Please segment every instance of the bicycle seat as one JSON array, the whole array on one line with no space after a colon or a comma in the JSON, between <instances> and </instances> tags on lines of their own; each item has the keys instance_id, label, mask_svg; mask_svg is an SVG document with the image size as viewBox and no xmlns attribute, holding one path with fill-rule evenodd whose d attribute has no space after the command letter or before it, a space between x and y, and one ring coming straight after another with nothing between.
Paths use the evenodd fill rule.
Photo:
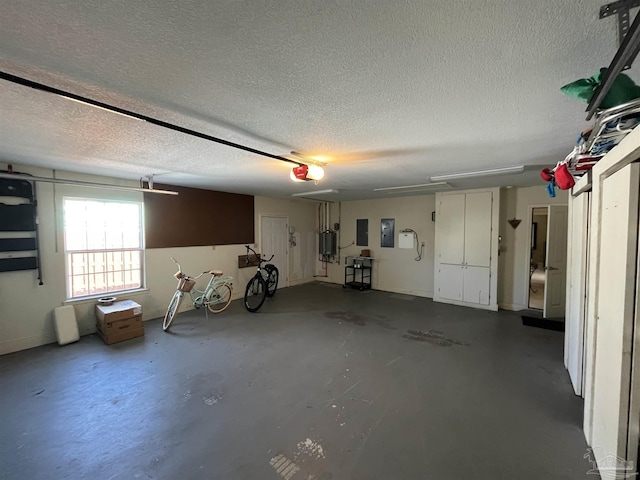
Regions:
<instances>
[{"instance_id":1,"label":"bicycle seat","mask_svg":"<svg viewBox=\"0 0 640 480\"><path fill-rule=\"evenodd\" d=\"M214 276L221 276L223 275L223 271L217 270L210 270L208 273Z\"/></svg>"}]
</instances>

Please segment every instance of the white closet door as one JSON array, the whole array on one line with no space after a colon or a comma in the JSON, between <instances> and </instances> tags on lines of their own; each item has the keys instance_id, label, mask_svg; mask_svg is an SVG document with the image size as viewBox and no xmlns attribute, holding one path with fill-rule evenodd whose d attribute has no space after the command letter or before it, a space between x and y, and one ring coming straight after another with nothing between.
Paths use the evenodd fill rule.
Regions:
<instances>
[{"instance_id":1,"label":"white closet door","mask_svg":"<svg viewBox=\"0 0 640 480\"><path fill-rule=\"evenodd\" d=\"M463 301L473 303L484 305L489 305L490 279L490 267L485 267L463 266L463 274L464 282Z\"/></svg>"},{"instance_id":2,"label":"white closet door","mask_svg":"<svg viewBox=\"0 0 640 480\"><path fill-rule=\"evenodd\" d=\"M595 353L595 365L593 395L593 408L592 445L600 447L595 450L599 466L604 467L611 456L635 462L637 455L637 439L634 448L627 449L629 422L635 418L637 424L637 408L630 409L631 383L637 263L639 164L631 164L604 180L602 184L601 236L599 254L599 271L597 300L595 313L598 320L596 328L597 349Z\"/></svg>"},{"instance_id":3,"label":"white closet door","mask_svg":"<svg viewBox=\"0 0 640 480\"><path fill-rule=\"evenodd\" d=\"M437 238L439 246L439 262L447 264L456 264L461 265L464 260L464 245L465 241L464 232L465 210L465 194L454 194L452 195L442 195L436 220L438 232Z\"/></svg>"},{"instance_id":4,"label":"white closet door","mask_svg":"<svg viewBox=\"0 0 640 480\"><path fill-rule=\"evenodd\" d=\"M439 297L444 299L461 301L463 298L463 267L459 265L454 265L442 264L437 267L439 272L439 282L438 291Z\"/></svg>"},{"instance_id":5,"label":"white closet door","mask_svg":"<svg viewBox=\"0 0 640 480\"><path fill-rule=\"evenodd\" d=\"M590 193L586 192L569 199L570 221L569 233L571 240L568 256L571 266L568 270L567 285L567 304L565 322L565 334L566 366L576 395L583 396L584 338L585 328L586 287L589 227L588 222Z\"/></svg>"},{"instance_id":6,"label":"white closet door","mask_svg":"<svg viewBox=\"0 0 640 480\"><path fill-rule=\"evenodd\" d=\"M490 267L491 247L492 207L492 192L466 193L466 201L464 217L465 218L464 247L464 261L466 265L485 267Z\"/></svg>"}]
</instances>

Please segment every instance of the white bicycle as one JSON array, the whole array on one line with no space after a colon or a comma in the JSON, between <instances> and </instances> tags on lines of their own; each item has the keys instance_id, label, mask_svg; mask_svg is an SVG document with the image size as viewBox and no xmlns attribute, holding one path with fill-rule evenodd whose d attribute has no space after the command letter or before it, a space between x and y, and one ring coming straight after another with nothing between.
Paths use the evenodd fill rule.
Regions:
<instances>
[{"instance_id":1,"label":"white bicycle","mask_svg":"<svg viewBox=\"0 0 640 480\"><path fill-rule=\"evenodd\" d=\"M177 289L170 302L163 323L163 330L168 331L183 299L187 292L190 296L196 310L205 306L211 313L219 313L225 310L231 302L232 286L233 278L230 276L223 276L223 272L219 270L213 270L205 271L194 277L188 275L183 273L180 265L175 258L171 257L172 261L178 265L178 271L173 276L178 279L178 284ZM211 276L207 285L204 290L195 289L196 280L205 274L210 274Z\"/></svg>"}]
</instances>

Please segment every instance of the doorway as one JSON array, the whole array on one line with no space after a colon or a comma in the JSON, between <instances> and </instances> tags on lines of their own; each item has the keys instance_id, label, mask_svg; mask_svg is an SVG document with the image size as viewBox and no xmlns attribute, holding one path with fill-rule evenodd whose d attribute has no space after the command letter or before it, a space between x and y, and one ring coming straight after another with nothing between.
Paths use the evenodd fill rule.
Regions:
<instances>
[{"instance_id":1,"label":"doorway","mask_svg":"<svg viewBox=\"0 0 640 480\"><path fill-rule=\"evenodd\" d=\"M536 205L529 208L529 234L527 252L528 279L527 286L527 307L532 310L541 312L543 318L552 319L564 318L565 314L566 284L568 211L566 205Z\"/></svg>"},{"instance_id":2,"label":"doorway","mask_svg":"<svg viewBox=\"0 0 640 480\"><path fill-rule=\"evenodd\" d=\"M288 258L288 218L283 216L269 215L260 216L260 221L261 227L260 231L261 241L261 253L263 257L268 259L273 255L273 259L269 262L277 267L279 272L279 288L288 286L289 261Z\"/></svg>"},{"instance_id":3,"label":"doorway","mask_svg":"<svg viewBox=\"0 0 640 480\"><path fill-rule=\"evenodd\" d=\"M531 309L540 310L544 310L544 298L546 282L545 265L546 265L547 243L548 207L538 207L532 209L532 220L530 228L531 232L530 253L529 284L529 302L528 307Z\"/></svg>"}]
</instances>

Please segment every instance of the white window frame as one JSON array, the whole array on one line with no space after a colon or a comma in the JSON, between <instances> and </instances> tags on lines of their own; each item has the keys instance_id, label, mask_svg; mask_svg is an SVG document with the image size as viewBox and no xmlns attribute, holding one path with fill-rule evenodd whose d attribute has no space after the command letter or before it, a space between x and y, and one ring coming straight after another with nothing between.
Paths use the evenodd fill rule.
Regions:
<instances>
[{"instance_id":1,"label":"white window frame","mask_svg":"<svg viewBox=\"0 0 640 480\"><path fill-rule=\"evenodd\" d=\"M130 292L136 292L145 289L145 254L144 231L144 205L142 201L90 197L84 197L69 195L65 195L62 199L62 206L63 214L62 223L64 251L65 273L65 288L67 301L75 301L114 295ZM81 250L77 249L69 250L67 246L67 233L65 211L65 204L67 200L107 203L128 204L133 204L138 206L140 231L139 248L117 248L89 249ZM117 252L131 252L129 251L140 252L140 286L128 289L110 290L97 294L91 294L80 296L72 296L72 290L70 280L71 273L70 254L83 254Z\"/></svg>"}]
</instances>

